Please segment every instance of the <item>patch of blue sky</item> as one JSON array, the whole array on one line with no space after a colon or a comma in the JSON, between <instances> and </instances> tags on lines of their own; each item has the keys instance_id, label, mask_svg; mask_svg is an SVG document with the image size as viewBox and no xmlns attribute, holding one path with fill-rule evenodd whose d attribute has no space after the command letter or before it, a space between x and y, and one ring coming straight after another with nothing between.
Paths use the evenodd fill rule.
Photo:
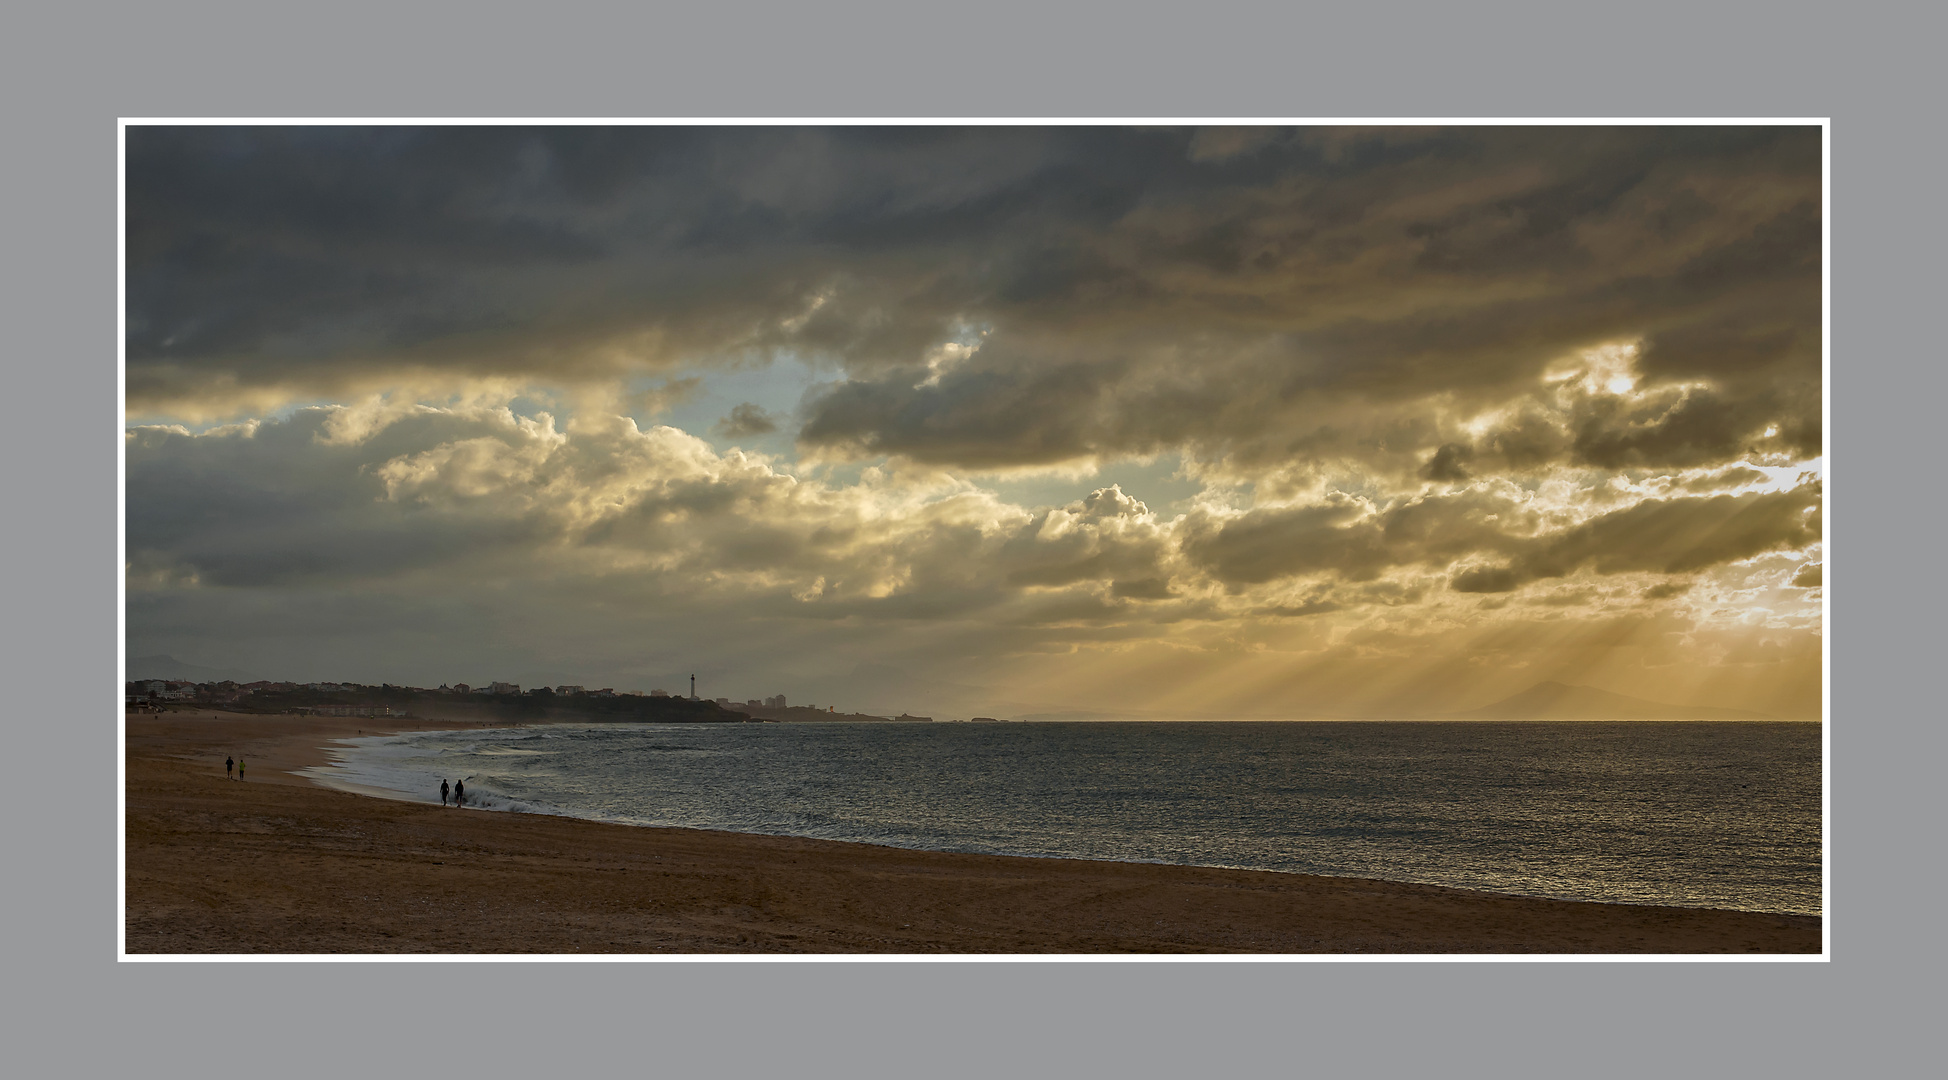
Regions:
<instances>
[{"instance_id":1,"label":"patch of blue sky","mask_svg":"<svg viewBox=\"0 0 1948 1080\"><path fill-rule=\"evenodd\" d=\"M1200 481L1182 476L1182 461L1178 454L1162 454L1150 459L1129 459L1106 463L1084 476L1044 473L1008 478L984 477L978 482L1011 503L1032 509L1061 506L1076 502L1096 490L1114 484L1164 518L1174 517L1190 509L1193 499L1204 489Z\"/></svg>"},{"instance_id":2,"label":"patch of blue sky","mask_svg":"<svg viewBox=\"0 0 1948 1080\"><path fill-rule=\"evenodd\" d=\"M794 439L800 423L798 411L807 394L836 380L789 355L768 362L728 368L717 367L679 370L666 375L637 377L629 386L634 418L641 428L659 424L674 427L707 441L720 452L736 447L789 459L795 458ZM775 431L728 434L721 427L738 405L754 405L775 424ZM649 403L659 390L676 387L689 378L698 380L692 392L675 395L661 411L652 411Z\"/></svg>"}]
</instances>

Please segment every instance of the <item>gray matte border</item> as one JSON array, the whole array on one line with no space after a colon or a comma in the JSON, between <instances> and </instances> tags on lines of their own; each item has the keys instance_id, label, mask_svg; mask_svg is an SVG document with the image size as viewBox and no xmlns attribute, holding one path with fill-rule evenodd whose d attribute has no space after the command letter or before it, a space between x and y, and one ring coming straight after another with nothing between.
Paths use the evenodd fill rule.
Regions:
<instances>
[{"instance_id":1,"label":"gray matte border","mask_svg":"<svg viewBox=\"0 0 1948 1080\"><path fill-rule=\"evenodd\" d=\"M248 1067L294 1074L652 1070L665 1074L1181 1074L1238 1068L1407 1074L1413 1070L1808 1075L1854 1062L1926 998L1898 963L1934 934L1917 906L1937 877L1910 822L1932 824L1937 705L1917 698L1905 673L1936 665L1923 615L1940 586L1907 580L1929 508L1895 497L1899 459L1932 397L1934 340L1907 322L1938 304L1923 266L1941 155L1932 123L1920 123L1928 27L1855 4L1845 25L1718 7L1364 9L1357 14L1209 3L1161 9L1032 5L652 9L555 6L515 20L488 9L360 3L293 9L181 4L114 12L47 8L14 19L4 77L11 144L7 208L9 349L19 408L5 435L14 467L9 669L13 682L16 887L9 892L17 1060L86 1072ZM1831 964L467 964L116 964L113 766L116 627L115 117L119 116L1044 115L1441 116L1834 116L1832 419L1841 599L1832 605L1833 934Z\"/></svg>"}]
</instances>

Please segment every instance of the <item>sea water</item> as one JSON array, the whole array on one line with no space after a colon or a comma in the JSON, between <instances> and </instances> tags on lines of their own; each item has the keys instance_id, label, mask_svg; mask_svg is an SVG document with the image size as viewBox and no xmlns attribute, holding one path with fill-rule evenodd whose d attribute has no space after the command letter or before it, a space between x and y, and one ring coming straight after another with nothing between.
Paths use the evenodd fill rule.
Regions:
<instances>
[{"instance_id":1,"label":"sea water","mask_svg":"<svg viewBox=\"0 0 1948 1080\"><path fill-rule=\"evenodd\" d=\"M1060 723L558 725L345 739L334 764L311 773L326 782L437 802L440 780L464 779L470 806L631 823L810 837L930 850L1167 863L1376 878L1544 897L1814 914L1822 912L1821 729L1817 723L1487 722L1092 722Z\"/></svg>"}]
</instances>

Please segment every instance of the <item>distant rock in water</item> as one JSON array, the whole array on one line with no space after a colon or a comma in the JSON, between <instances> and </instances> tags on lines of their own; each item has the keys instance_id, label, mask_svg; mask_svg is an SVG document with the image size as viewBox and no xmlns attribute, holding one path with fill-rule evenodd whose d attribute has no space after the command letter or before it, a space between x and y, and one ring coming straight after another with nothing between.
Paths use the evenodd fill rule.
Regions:
<instances>
[{"instance_id":1,"label":"distant rock in water","mask_svg":"<svg viewBox=\"0 0 1948 1080\"><path fill-rule=\"evenodd\" d=\"M1660 703L1584 686L1545 681L1517 694L1474 710L1445 714L1448 719L1546 720L1771 720L1777 718L1761 712L1724 708Z\"/></svg>"}]
</instances>

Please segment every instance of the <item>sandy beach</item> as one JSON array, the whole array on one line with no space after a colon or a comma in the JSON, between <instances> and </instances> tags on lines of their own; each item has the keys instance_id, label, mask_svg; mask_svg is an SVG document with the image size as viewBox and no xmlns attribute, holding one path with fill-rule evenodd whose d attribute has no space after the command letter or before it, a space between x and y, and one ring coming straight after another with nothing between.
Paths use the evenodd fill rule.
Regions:
<instances>
[{"instance_id":1,"label":"sandy beach","mask_svg":"<svg viewBox=\"0 0 1948 1080\"><path fill-rule=\"evenodd\" d=\"M553 817L446 808L331 790L292 773L327 761L331 739L390 730L372 721L199 713L128 716L126 744L126 952L131 953L888 953L892 954L1309 953L1820 953L1822 921L1818 917L1544 900L1381 881L1191 867L923 852L856 844L697 830L644 828ZM248 763L247 781L225 779L226 754ZM410 731L462 725L410 722Z\"/></svg>"}]
</instances>

